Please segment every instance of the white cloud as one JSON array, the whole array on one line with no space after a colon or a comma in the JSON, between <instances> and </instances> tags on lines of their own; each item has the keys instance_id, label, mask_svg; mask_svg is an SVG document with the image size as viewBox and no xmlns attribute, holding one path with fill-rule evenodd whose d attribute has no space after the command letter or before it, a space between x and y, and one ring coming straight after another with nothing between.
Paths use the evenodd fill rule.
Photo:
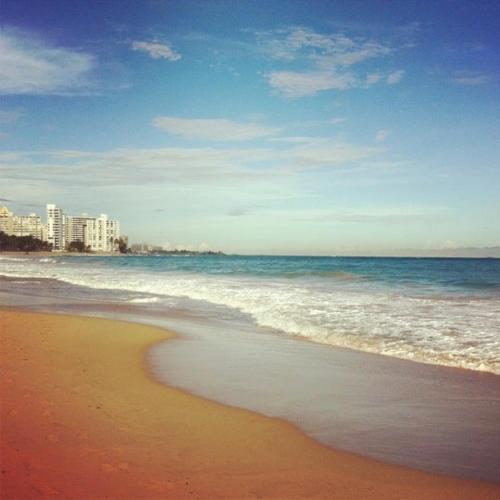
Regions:
<instances>
[{"instance_id":1,"label":"white cloud","mask_svg":"<svg viewBox=\"0 0 500 500\"><path fill-rule=\"evenodd\" d=\"M292 163L302 168L313 168L333 166L342 166L350 164L357 161L366 159L382 152L382 149L373 147L357 146L349 144L341 144L329 143L325 141L322 145L314 142L307 145L294 148L286 153L286 155Z\"/></svg>"},{"instance_id":2,"label":"white cloud","mask_svg":"<svg viewBox=\"0 0 500 500\"><path fill-rule=\"evenodd\" d=\"M404 75L405 71L403 70L396 70L398 71L391 72L387 77L387 84L392 85L399 83L402 79Z\"/></svg>"},{"instance_id":3,"label":"white cloud","mask_svg":"<svg viewBox=\"0 0 500 500\"><path fill-rule=\"evenodd\" d=\"M338 117L334 118L333 117L330 121L329 119L329 123L334 125L347 122L348 120L347 118L343 117Z\"/></svg>"},{"instance_id":4,"label":"white cloud","mask_svg":"<svg viewBox=\"0 0 500 500\"><path fill-rule=\"evenodd\" d=\"M293 27L273 31L257 33L258 40L264 51L274 59L291 62L295 61L303 64L305 69L301 71L280 69L269 73L267 79L270 86L279 91L282 96L293 98L314 95L320 92L331 90L345 90L356 87L368 87L382 80L384 76L381 72L375 71L369 73L366 77L356 74L357 67L366 61L387 56L396 50L388 44L371 39L351 38L343 34L336 33L330 34L322 34L305 27ZM386 78L386 83L392 85L401 80L404 71L400 70L389 74Z\"/></svg>"},{"instance_id":5,"label":"white cloud","mask_svg":"<svg viewBox=\"0 0 500 500\"><path fill-rule=\"evenodd\" d=\"M18 153L0 152L0 178L7 180L20 180L31 183L45 181L55 184L66 185L74 183L85 185L114 183L118 185L149 185L161 182L170 182L176 185L183 184L203 184L215 182L230 182L236 178L243 180L247 177L255 174L244 166L268 157L268 151L264 149L173 148L157 148L155 149L117 149L101 152L62 150Z\"/></svg>"},{"instance_id":6,"label":"white cloud","mask_svg":"<svg viewBox=\"0 0 500 500\"><path fill-rule=\"evenodd\" d=\"M70 150L20 152L0 152L0 177L9 185L48 183L55 186L110 185L118 186L166 184L178 186L246 185L250 182L262 186L278 178L282 179L316 168L351 166L357 161L372 157L382 152L383 148L336 143L327 138L315 139L310 142L284 141L285 148L220 148L214 147L192 148L117 149L102 152Z\"/></svg>"},{"instance_id":7,"label":"white cloud","mask_svg":"<svg viewBox=\"0 0 500 500\"><path fill-rule=\"evenodd\" d=\"M181 55L175 51L168 45L164 43L160 43L155 41L150 42L144 41L134 41L131 46L133 50L137 51L141 51L146 53L154 59L165 59L171 61L176 61L181 59Z\"/></svg>"},{"instance_id":8,"label":"white cloud","mask_svg":"<svg viewBox=\"0 0 500 500\"><path fill-rule=\"evenodd\" d=\"M461 72L456 72L452 80L456 84L468 86L476 86L485 84L491 81L492 78L491 75L482 73L465 71L459 71Z\"/></svg>"},{"instance_id":9,"label":"white cloud","mask_svg":"<svg viewBox=\"0 0 500 500\"><path fill-rule=\"evenodd\" d=\"M238 122L225 119L190 119L166 116L160 116L153 119L153 125L169 133L182 136L186 138L219 141L243 141L256 139L272 135L279 131L279 129L265 126L255 123Z\"/></svg>"},{"instance_id":10,"label":"white cloud","mask_svg":"<svg viewBox=\"0 0 500 500\"><path fill-rule=\"evenodd\" d=\"M83 93L91 87L90 73L95 67L95 61L92 55L65 48L52 46L28 33L4 28L0 33L0 94L76 94Z\"/></svg>"},{"instance_id":11,"label":"white cloud","mask_svg":"<svg viewBox=\"0 0 500 500\"><path fill-rule=\"evenodd\" d=\"M377 83L382 79L382 75L379 73L370 73L372 74L368 74L366 80L366 85L369 86L373 85Z\"/></svg>"},{"instance_id":12,"label":"white cloud","mask_svg":"<svg viewBox=\"0 0 500 500\"><path fill-rule=\"evenodd\" d=\"M385 44L369 40L352 39L343 34L321 34L305 27L291 27L293 28L258 33L258 39L265 52L275 59L292 60L301 56L315 60L320 65L350 65L357 64L368 59L386 55L392 52L392 48Z\"/></svg>"},{"instance_id":13,"label":"white cloud","mask_svg":"<svg viewBox=\"0 0 500 500\"><path fill-rule=\"evenodd\" d=\"M303 72L281 71L274 71L268 77L269 85L277 90L283 95L290 98L296 98L306 96L314 95L321 91L334 89L339 90L345 90L355 85L355 79L351 73L337 74L326 72Z\"/></svg>"},{"instance_id":14,"label":"white cloud","mask_svg":"<svg viewBox=\"0 0 500 500\"><path fill-rule=\"evenodd\" d=\"M267 139L271 142L286 143L293 144L309 144L314 143L316 144L325 142L324 138L308 136L286 136L282 137L275 137Z\"/></svg>"},{"instance_id":15,"label":"white cloud","mask_svg":"<svg viewBox=\"0 0 500 500\"><path fill-rule=\"evenodd\" d=\"M384 142L390 133L390 130L384 129L380 129L382 130L378 130L375 136L375 142L381 143Z\"/></svg>"},{"instance_id":16,"label":"white cloud","mask_svg":"<svg viewBox=\"0 0 500 500\"><path fill-rule=\"evenodd\" d=\"M301 211L295 214L294 220L309 222L328 223L395 223L422 222L424 223L447 217L451 215L451 210L447 207L441 206L404 205L400 206L375 206L358 208L354 209L350 208L331 210L313 209Z\"/></svg>"}]
</instances>

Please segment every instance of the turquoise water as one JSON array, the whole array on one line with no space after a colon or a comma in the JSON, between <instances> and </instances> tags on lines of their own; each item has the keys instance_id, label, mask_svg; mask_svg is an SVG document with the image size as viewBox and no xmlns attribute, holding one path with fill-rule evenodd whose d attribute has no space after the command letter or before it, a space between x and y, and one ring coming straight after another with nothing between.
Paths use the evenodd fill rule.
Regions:
<instances>
[{"instance_id":1,"label":"turquoise water","mask_svg":"<svg viewBox=\"0 0 500 500\"><path fill-rule=\"evenodd\" d=\"M424 362L500 373L500 259L378 258L241 256L200 256L49 257L40 259L0 257L0 275L30 278L52 278L100 292L131 303L143 303L158 308L198 309L216 314L236 313L259 326L272 329L284 335L298 336L317 342Z\"/></svg>"},{"instance_id":2,"label":"turquoise water","mask_svg":"<svg viewBox=\"0 0 500 500\"><path fill-rule=\"evenodd\" d=\"M306 277L370 280L378 281L387 285L415 285L436 287L448 291L470 293L474 291L500 294L500 259L457 259L435 258L373 258L351 257L303 257L281 256L131 256L114 258L102 257L77 258L92 264L96 263L117 268L132 268L158 272L200 273L211 275L246 275L258 277L280 277L292 279Z\"/></svg>"}]
</instances>

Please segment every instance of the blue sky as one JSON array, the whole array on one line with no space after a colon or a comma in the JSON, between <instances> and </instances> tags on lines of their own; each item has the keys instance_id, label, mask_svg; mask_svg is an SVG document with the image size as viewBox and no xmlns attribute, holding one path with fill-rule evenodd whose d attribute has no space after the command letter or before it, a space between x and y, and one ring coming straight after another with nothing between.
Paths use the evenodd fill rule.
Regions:
<instances>
[{"instance_id":1,"label":"blue sky","mask_svg":"<svg viewBox=\"0 0 500 500\"><path fill-rule=\"evenodd\" d=\"M71 214L104 212L118 219L131 241L221 249L229 252L297 254L388 253L407 248L417 249L496 246L500 244L500 85L500 4L495 1L414 1L188 1L72 1L2 0L0 7L0 201L18 213L42 212L46 202L55 202Z\"/></svg>"}]
</instances>

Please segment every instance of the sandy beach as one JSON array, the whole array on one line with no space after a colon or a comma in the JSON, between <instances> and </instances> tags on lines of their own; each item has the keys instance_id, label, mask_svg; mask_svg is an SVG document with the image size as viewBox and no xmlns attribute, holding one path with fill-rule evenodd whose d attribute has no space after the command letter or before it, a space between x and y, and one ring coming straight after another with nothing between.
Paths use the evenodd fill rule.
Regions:
<instances>
[{"instance_id":1,"label":"sandy beach","mask_svg":"<svg viewBox=\"0 0 500 500\"><path fill-rule=\"evenodd\" d=\"M145 353L149 346L173 335L162 329L117 321L6 310L1 310L2 337L1 496L6 499L44 497L69 498L302 498L498 498L500 487L492 484L429 474L382 463L330 449L317 443L286 422L208 401L156 382L145 363Z\"/></svg>"}]
</instances>

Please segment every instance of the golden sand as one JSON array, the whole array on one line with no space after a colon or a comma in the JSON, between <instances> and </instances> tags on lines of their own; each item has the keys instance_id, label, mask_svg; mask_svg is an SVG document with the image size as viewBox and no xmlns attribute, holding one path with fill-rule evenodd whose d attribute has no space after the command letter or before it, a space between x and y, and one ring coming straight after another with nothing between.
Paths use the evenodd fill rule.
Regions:
<instances>
[{"instance_id":1,"label":"golden sand","mask_svg":"<svg viewBox=\"0 0 500 500\"><path fill-rule=\"evenodd\" d=\"M1 348L1 499L42 497L71 498L286 498L322 498L327 499L382 498L455 499L500 498L500 487L493 484L462 480L419 472L332 450L317 443L286 422L218 404L163 385L153 380L145 364L146 350L152 344L172 335L162 329L109 320L0 310Z\"/></svg>"}]
</instances>

